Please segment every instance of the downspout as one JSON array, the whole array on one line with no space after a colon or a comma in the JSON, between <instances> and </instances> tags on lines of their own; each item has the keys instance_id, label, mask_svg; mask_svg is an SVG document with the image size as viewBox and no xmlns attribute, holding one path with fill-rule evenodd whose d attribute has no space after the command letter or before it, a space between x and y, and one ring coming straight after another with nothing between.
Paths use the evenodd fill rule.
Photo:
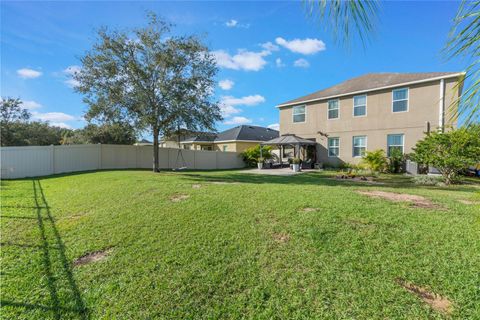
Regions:
<instances>
[{"instance_id":1,"label":"downspout","mask_svg":"<svg viewBox=\"0 0 480 320\"><path fill-rule=\"evenodd\" d=\"M445 86L444 79L441 79L440 82L440 91L439 110L439 127L441 132L443 133L445 128Z\"/></svg>"}]
</instances>

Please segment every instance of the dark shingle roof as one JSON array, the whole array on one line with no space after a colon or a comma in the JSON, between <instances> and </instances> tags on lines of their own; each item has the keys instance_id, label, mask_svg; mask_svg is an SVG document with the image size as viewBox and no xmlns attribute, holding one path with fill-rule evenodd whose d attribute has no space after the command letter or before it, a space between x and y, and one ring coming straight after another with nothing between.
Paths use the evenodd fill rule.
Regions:
<instances>
[{"instance_id":1,"label":"dark shingle roof","mask_svg":"<svg viewBox=\"0 0 480 320\"><path fill-rule=\"evenodd\" d=\"M279 106L320 99L329 97L333 97L355 92L372 90L383 87L393 86L415 81L427 80L432 78L453 76L459 73L457 72L431 72L427 73L374 73L368 74L348 80L336 85L293 100L288 101L279 105Z\"/></svg>"},{"instance_id":2,"label":"dark shingle roof","mask_svg":"<svg viewBox=\"0 0 480 320\"><path fill-rule=\"evenodd\" d=\"M258 126L246 125L242 125L226 130L217 134L209 133L204 133L194 136L187 138L181 142L199 142L201 141L206 142L229 141L233 140L260 141L266 141L270 140L279 136L279 131L272 129Z\"/></svg>"}]
</instances>

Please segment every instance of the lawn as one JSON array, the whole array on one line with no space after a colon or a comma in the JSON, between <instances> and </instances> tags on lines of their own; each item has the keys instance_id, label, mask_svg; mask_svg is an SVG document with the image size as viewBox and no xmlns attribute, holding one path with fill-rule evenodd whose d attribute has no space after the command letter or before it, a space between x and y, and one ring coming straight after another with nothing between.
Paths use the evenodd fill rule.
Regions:
<instances>
[{"instance_id":1,"label":"lawn","mask_svg":"<svg viewBox=\"0 0 480 320\"><path fill-rule=\"evenodd\" d=\"M223 318L280 319L408 319L437 318L480 319L480 185L473 184L450 187L415 187L407 177L382 177L382 184L333 180L329 173L311 173L288 177L250 175L240 171L164 173L156 174L144 171L104 171L2 182L1 255L1 318L6 319L173 319ZM395 202L358 193L372 190L419 195L431 201L436 207L416 207L408 202ZM433 308L413 290L404 288L406 283L444 299L452 304L448 314ZM103 253L96 261L89 261L88 253Z\"/></svg>"}]
</instances>

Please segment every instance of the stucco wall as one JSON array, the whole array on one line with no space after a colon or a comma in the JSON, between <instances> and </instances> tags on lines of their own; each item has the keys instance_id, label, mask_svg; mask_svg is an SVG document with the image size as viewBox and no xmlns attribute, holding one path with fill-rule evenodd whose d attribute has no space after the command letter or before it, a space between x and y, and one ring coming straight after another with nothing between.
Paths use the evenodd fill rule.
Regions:
<instances>
[{"instance_id":1,"label":"stucco wall","mask_svg":"<svg viewBox=\"0 0 480 320\"><path fill-rule=\"evenodd\" d=\"M353 157L352 142L353 136L367 135L367 150L386 149L387 143L387 134L404 134L405 152L410 152L415 143L424 136L429 121L432 130L439 126L440 80L431 82L407 86L409 90L408 112L392 112L392 89L378 91L367 93L367 116L353 117L353 96L339 97L339 119L327 119L328 109L328 100L306 104L306 119L304 123L292 123L292 106L280 108L280 134L290 133L305 138L315 138L319 142L318 151L319 160L323 162L357 162L361 159ZM327 139L318 132L326 134L331 137L340 137L340 156L336 159L327 157ZM447 80L445 84L445 106L455 107L451 103L458 94L458 91L453 90L456 84L456 80ZM447 120L446 124L456 124Z\"/></svg>"}]
</instances>

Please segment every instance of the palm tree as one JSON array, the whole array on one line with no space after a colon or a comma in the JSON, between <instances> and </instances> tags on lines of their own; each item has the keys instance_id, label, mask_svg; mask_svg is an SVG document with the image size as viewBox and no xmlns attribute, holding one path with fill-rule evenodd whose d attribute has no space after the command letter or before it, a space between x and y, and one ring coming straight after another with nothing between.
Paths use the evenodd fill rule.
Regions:
<instances>
[{"instance_id":1,"label":"palm tree","mask_svg":"<svg viewBox=\"0 0 480 320\"><path fill-rule=\"evenodd\" d=\"M461 115L465 116L465 124L472 124L480 119L480 0L469 1L463 0L460 6L450 33L449 39L444 50L449 60L455 57L466 57L469 61L464 81L460 81L460 85L466 84L461 97L454 103L459 103L460 107L456 116ZM376 0L305 0L304 4L309 15L321 20L333 33L335 39L347 45L351 39L352 30L356 32L363 44L372 36L375 30L380 8Z\"/></svg>"}]
</instances>

